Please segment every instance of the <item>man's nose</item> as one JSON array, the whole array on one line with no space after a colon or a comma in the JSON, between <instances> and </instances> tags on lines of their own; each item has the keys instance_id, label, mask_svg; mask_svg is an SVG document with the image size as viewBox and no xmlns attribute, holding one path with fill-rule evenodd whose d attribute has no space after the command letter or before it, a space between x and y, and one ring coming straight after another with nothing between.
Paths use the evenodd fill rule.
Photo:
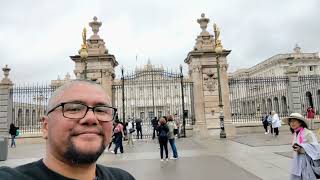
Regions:
<instances>
[{"instance_id":1,"label":"man's nose","mask_svg":"<svg viewBox=\"0 0 320 180\"><path fill-rule=\"evenodd\" d=\"M80 121L81 124L86 123L91 125L96 124L100 123L99 122L99 121L96 117L94 113L93 109L88 109L88 110L84 118L83 117Z\"/></svg>"}]
</instances>

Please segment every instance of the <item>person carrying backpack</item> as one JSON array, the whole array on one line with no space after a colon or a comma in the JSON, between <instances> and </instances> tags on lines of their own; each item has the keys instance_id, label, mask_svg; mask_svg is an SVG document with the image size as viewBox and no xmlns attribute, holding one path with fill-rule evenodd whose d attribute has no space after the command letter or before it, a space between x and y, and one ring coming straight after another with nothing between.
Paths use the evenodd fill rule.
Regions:
<instances>
[{"instance_id":1,"label":"person carrying backpack","mask_svg":"<svg viewBox=\"0 0 320 180\"><path fill-rule=\"evenodd\" d=\"M19 133L19 127L16 127L12 122L10 125L9 133L11 136L11 146L10 146L11 148L16 147L15 139L17 135L18 137Z\"/></svg>"},{"instance_id":2,"label":"person carrying backpack","mask_svg":"<svg viewBox=\"0 0 320 180\"><path fill-rule=\"evenodd\" d=\"M166 159L167 162L168 160L168 135L169 129L167 125L165 124L167 123L165 117L161 117L159 122L160 122L159 126L157 127L159 143L160 145L160 157L161 157L160 161L163 161L163 150L165 151Z\"/></svg>"}]
</instances>

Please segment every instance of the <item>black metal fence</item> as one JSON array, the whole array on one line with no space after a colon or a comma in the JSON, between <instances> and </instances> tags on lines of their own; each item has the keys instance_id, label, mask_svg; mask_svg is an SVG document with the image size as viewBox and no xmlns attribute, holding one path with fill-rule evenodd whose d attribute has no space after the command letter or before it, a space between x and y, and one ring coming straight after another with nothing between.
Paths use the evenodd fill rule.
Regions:
<instances>
[{"instance_id":1,"label":"black metal fence","mask_svg":"<svg viewBox=\"0 0 320 180\"><path fill-rule=\"evenodd\" d=\"M230 94L231 114L233 123L254 123L261 122L261 117L273 110L277 112L281 118L282 117L287 116L289 108L288 105L288 82L289 82L287 77L253 77L251 78L230 78L229 81Z\"/></svg>"},{"instance_id":2,"label":"black metal fence","mask_svg":"<svg viewBox=\"0 0 320 180\"><path fill-rule=\"evenodd\" d=\"M52 86L46 85L41 85L38 84L34 85L15 85L10 91L10 96L12 104L12 121L15 125L19 127L21 134L29 133L27 134L38 133L41 131L41 125L40 120L41 116L45 114L46 110L47 102L50 97L52 93L56 88Z\"/></svg>"},{"instance_id":3,"label":"black metal fence","mask_svg":"<svg viewBox=\"0 0 320 180\"><path fill-rule=\"evenodd\" d=\"M306 111L309 106L313 107L314 108L316 113L316 117L314 117L320 119L320 75L309 75L305 76L301 76L299 77L300 87L299 89L301 94L301 103L302 101L301 109L301 113L302 111L304 115L306 115Z\"/></svg>"},{"instance_id":4,"label":"black metal fence","mask_svg":"<svg viewBox=\"0 0 320 180\"><path fill-rule=\"evenodd\" d=\"M118 116L121 121L125 122L130 118L135 119L140 118L142 121L142 133L144 138L148 138L152 137L153 130L151 120L154 117L158 117L177 114L181 125L183 136L184 134L185 126L192 125L194 122L193 95L193 82L185 82L182 72L176 72L164 70L163 68L155 68L151 66L148 66L142 69L137 69L133 72L128 72L124 73L122 68L122 76L121 81L116 82L113 86L113 105L118 108Z\"/></svg>"}]
</instances>

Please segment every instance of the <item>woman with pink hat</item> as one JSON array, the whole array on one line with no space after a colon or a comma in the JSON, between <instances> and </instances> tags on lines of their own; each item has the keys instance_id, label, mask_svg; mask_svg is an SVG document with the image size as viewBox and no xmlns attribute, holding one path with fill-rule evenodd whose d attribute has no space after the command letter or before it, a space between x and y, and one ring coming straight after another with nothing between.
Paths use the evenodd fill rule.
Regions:
<instances>
[{"instance_id":1,"label":"woman with pink hat","mask_svg":"<svg viewBox=\"0 0 320 180\"><path fill-rule=\"evenodd\" d=\"M319 145L316 137L312 131L308 129L307 121L301 114L297 113L293 113L288 117L284 118L283 121L288 124L293 135L292 140L293 155L291 175L290 180L313 180L317 179L318 175L320 175L320 167L314 167L312 164L313 160L317 160L320 161L320 145Z\"/></svg>"}]
</instances>

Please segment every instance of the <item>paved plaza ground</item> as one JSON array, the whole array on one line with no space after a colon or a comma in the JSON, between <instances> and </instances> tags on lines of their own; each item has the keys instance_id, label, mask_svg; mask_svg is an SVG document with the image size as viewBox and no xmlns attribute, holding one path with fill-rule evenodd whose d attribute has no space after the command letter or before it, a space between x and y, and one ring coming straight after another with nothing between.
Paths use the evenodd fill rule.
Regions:
<instances>
[{"instance_id":1,"label":"paved plaza ground","mask_svg":"<svg viewBox=\"0 0 320 180\"><path fill-rule=\"evenodd\" d=\"M289 132L280 132L279 137L274 137L269 134L266 135L262 133L236 135L238 136L221 140L217 137L212 137L203 139L190 137L190 138L177 139L177 145L180 158L177 160L172 160L160 162L158 145L155 141L149 140L135 141L134 147L128 147L125 143L125 153L116 155L106 151L99 160L99 163L109 166L119 167L125 169L134 175L137 180L162 180L166 179L183 180L192 180L196 179L203 180L211 180L215 179L220 180L256 180L260 179L269 180L282 180L289 179L289 174L291 155L291 148L290 144L291 136ZM18 141L17 148L9 148L9 155L7 161L0 161L0 166L10 166L12 167L39 159L44 156L45 150L45 146L44 141L37 139Z\"/></svg>"}]
</instances>

